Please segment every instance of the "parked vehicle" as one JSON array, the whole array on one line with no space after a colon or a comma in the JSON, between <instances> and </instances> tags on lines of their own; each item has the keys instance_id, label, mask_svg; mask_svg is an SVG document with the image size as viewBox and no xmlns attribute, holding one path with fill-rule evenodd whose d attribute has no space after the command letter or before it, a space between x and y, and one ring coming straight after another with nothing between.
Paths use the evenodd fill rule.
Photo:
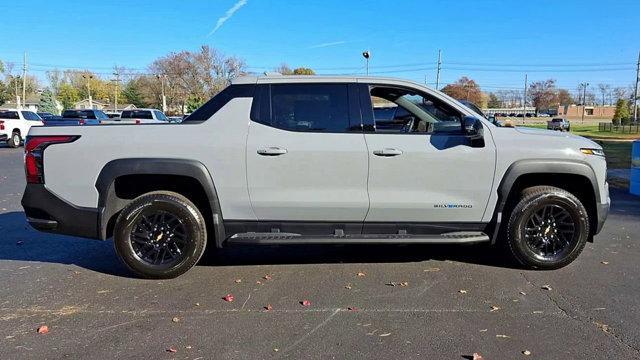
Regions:
<instances>
[{"instance_id":1,"label":"parked vehicle","mask_svg":"<svg viewBox=\"0 0 640 360\"><path fill-rule=\"evenodd\" d=\"M105 113L109 119L119 118L121 116L121 112L105 112Z\"/></svg>"},{"instance_id":2,"label":"parked vehicle","mask_svg":"<svg viewBox=\"0 0 640 360\"><path fill-rule=\"evenodd\" d=\"M68 109L63 111L61 118L52 118L44 120L44 126L57 126L90 125L99 125L101 120L109 119L107 116L102 110L88 109Z\"/></svg>"},{"instance_id":3,"label":"parked vehicle","mask_svg":"<svg viewBox=\"0 0 640 360\"><path fill-rule=\"evenodd\" d=\"M24 139L27 135L32 126L39 126L43 125L42 120L35 112L25 110L11 109L4 110L0 110L0 142L6 142L10 147L15 148L19 147Z\"/></svg>"},{"instance_id":4,"label":"parked vehicle","mask_svg":"<svg viewBox=\"0 0 640 360\"><path fill-rule=\"evenodd\" d=\"M183 117L179 116L170 116L166 118L168 118L168 122L175 123L179 123L183 121Z\"/></svg>"},{"instance_id":5,"label":"parked vehicle","mask_svg":"<svg viewBox=\"0 0 640 360\"><path fill-rule=\"evenodd\" d=\"M157 123L167 123L170 121L163 112L159 110L155 109L149 109L139 108L141 109L123 110L119 118L114 118L107 121L102 121L101 124L134 124Z\"/></svg>"},{"instance_id":6,"label":"parked vehicle","mask_svg":"<svg viewBox=\"0 0 640 360\"><path fill-rule=\"evenodd\" d=\"M29 224L43 231L100 239L113 238L117 254L134 273L146 278L168 278L180 275L196 264L207 246L215 248L231 245L301 244L504 243L516 260L529 268L556 269L571 263L602 228L610 206L604 154L601 146L587 139L538 129L497 127L454 99L414 82L388 78L356 77L238 77L233 83L189 116L184 123L160 126L32 128L25 151L27 184L22 201ZM379 130L371 99L381 98L404 110L392 119L404 125ZM167 148L166 139L189 139ZM124 135L131 141L113 142Z\"/></svg>"},{"instance_id":7,"label":"parked vehicle","mask_svg":"<svg viewBox=\"0 0 640 360\"><path fill-rule=\"evenodd\" d=\"M493 125L498 126L503 126L497 119L496 115L487 115L477 106L473 103L465 99L458 99L459 102L479 115L491 122Z\"/></svg>"},{"instance_id":8,"label":"parked vehicle","mask_svg":"<svg viewBox=\"0 0 640 360\"><path fill-rule=\"evenodd\" d=\"M570 131L570 122L567 120L563 118L553 118L552 120L547 122L547 129L549 130Z\"/></svg>"}]
</instances>

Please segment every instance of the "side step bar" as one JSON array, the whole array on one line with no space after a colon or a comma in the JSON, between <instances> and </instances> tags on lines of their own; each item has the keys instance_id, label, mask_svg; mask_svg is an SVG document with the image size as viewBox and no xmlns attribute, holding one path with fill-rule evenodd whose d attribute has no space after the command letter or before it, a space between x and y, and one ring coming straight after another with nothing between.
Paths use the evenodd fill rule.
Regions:
<instances>
[{"instance_id":1,"label":"side step bar","mask_svg":"<svg viewBox=\"0 0 640 360\"><path fill-rule=\"evenodd\" d=\"M309 236L305 236L293 233L260 233L250 232L235 234L227 239L226 243L230 245L278 245L301 244L448 244L490 242L490 237L484 233L480 232L454 232L435 235L414 235L398 234L386 235L370 234L322 236L315 235Z\"/></svg>"}]
</instances>

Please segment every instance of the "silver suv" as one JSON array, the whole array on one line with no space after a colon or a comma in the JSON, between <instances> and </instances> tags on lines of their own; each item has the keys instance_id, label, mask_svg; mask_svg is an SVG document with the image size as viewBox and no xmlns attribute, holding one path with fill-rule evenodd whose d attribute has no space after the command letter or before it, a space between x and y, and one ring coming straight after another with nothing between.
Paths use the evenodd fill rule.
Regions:
<instances>
[{"instance_id":1,"label":"silver suv","mask_svg":"<svg viewBox=\"0 0 640 360\"><path fill-rule=\"evenodd\" d=\"M608 212L609 200L604 153L599 145L582 137L535 129L497 127L477 113L438 91L401 79L363 77L269 76L239 78L179 124L94 127L32 128L26 143L27 185L22 202L30 224L40 230L105 240L112 237L119 256L129 268L142 277L163 278L179 276L197 263L205 248L241 244L324 244L347 243L388 244L417 243L505 243L515 258L527 268L552 269L570 264L601 229ZM137 141L112 144L125 131ZM167 148L165 139L177 137L190 140Z\"/></svg>"}]
</instances>

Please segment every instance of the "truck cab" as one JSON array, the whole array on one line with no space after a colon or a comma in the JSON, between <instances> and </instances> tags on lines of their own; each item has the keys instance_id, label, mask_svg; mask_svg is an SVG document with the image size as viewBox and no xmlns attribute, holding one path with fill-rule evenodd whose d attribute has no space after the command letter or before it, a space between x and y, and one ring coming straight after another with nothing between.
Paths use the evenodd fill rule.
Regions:
<instances>
[{"instance_id":1,"label":"truck cab","mask_svg":"<svg viewBox=\"0 0 640 360\"><path fill-rule=\"evenodd\" d=\"M43 124L42 119L35 112L27 110L15 109L2 109L0 112L0 142L6 142L11 147L15 148L20 146L27 135L32 126L42 126Z\"/></svg>"}]
</instances>

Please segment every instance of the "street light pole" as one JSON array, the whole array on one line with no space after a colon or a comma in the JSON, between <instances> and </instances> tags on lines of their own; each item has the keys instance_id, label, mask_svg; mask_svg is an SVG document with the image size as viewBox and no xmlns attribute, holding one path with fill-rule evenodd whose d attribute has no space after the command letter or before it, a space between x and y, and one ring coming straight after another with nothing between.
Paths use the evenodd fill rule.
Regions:
<instances>
[{"instance_id":1,"label":"street light pole","mask_svg":"<svg viewBox=\"0 0 640 360\"><path fill-rule=\"evenodd\" d=\"M366 61L366 74L368 77L369 73L369 60L371 55L369 51L367 50L368 51L364 51L362 54Z\"/></svg>"},{"instance_id":2,"label":"street light pole","mask_svg":"<svg viewBox=\"0 0 640 360\"><path fill-rule=\"evenodd\" d=\"M91 94L90 82L93 77L93 75L87 74L83 74L82 77L86 79L87 79L88 98L89 102L89 106L92 110L93 108L93 106Z\"/></svg>"},{"instance_id":3,"label":"street light pole","mask_svg":"<svg viewBox=\"0 0 640 360\"><path fill-rule=\"evenodd\" d=\"M634 123L637 124L638 122L638 99L639 95L638 90L639 92L640 76L640 53L639 51L637 66L636 82L635 86L634 99L633 103L634 105Z\"/></svg>"},{"instance_id":4,"label":"street light pole","mask_svg":"<svg viewBox=\"0 0 640 360\"><path fill-rule=\"evenodd\" d=\"M585 114L586 108L586 90L589 85L589 83L585 82L586 83L581 83L581 85L583 89L583 93L582 110L582 117L581 121L583 125L584 123Z\"/></svg>"},{"instance_id":5,"label":"street light pole","mask_svg":"<svg viewBox=\"0 0 640 360\"><path fill-rule=\"evenodd\" d=\"M24 52L23 65L23 70L22 89L22 103L24 104L26 100L26 82L27 62L27 54L28 53Z\"/></svg>"},{"instance_id":6,"label":"street light pole","mask_svg":"<svg viewBox=\"0 0 640 360\"><path fill-rule=\"evenodd\" d=\"M522 120L523 124L525 123L526 115L526 110L527 92L528 74L525 74L524 90L523 103L523 116Z\"/></svg>"},{"instance_id":7,"label":"street light pole","mask_svg":"<svg viewBox=\"0 0 640 360\"><path fill-rule=\"evenodd\" d=\"M165 80L167 77L166 73L162 75L156 75L157 78L160 79L161 83L161 87L162 105L162 109L163 113L166 113L166 105L165 86Z\"/></svg>"},{"instance_id":8,"label":"street light pole","mask_svg":"<svg viewBox=\"0 0 640 360\"><path fill-rule=\"evenodd\" d=\"M114 108L114 112L117 113L118 111L118 94L119 90L120 74L117 68L116 69L115 73L114 71L115 80L114 78L115 84L115 93L114 95L115 99Z\"/></svg>"}]
</instances>

